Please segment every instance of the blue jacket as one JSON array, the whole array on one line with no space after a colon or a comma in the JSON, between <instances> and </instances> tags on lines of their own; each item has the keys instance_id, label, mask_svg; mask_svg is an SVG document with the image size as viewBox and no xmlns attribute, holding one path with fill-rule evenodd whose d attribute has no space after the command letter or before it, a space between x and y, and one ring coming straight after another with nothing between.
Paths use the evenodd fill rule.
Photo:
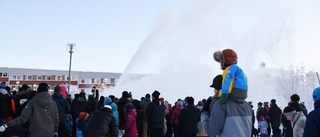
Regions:
<instances>
[{"instance_id":1,"label":"blue jacket","mask_svg":"<svg viewBox=\"0 0 320 137\"><path fill-rule=\"evenodd\" d=\"M319 100L314 103L314 107L315 109L308 114L307 117L306 123L305 125L303 137L319 137L320 135L320 130L319 132L320 126L320 100Z\"/></svg>"},{"instance_id":2,"label":"blue jacket","mask_svg":"<svg viewBox=\"0 0 320 137\"><path fill-rule=\"evenodd\" d=\"M231 88L236 88L242 90L247 90L248 88L247 82L247 78L246 76L240 67L236 64L232 64L231 66L224 69L223 74L223 78L222 89L222 94L229 94L229 92L233 89Z\"/></svg>"},{"instance_id":3,"label":"blue jacket","mask_svg":"<svg viewBox=\"0 0 320 137\"><path fill-rule=\"evenodd\" d=\"M119 117L118 108L116 104L114 103L113 103L109 106L111 106L113 113L113 114L117 121L118 125L120 124Z\"/></svg>"}]
</instances>

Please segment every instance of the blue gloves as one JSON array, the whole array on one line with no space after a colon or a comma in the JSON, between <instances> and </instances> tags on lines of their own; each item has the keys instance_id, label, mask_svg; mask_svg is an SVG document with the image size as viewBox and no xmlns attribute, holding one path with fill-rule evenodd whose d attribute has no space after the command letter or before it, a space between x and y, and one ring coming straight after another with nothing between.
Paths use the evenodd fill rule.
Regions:
<instances>
[{"instance_id":1,"label":"blue gloves","mask_svg":"<svg viewBox=\"0 0 320 137\"><path fill-rule=\"evenodd\" d=\"M201 113L205 111L209 113L209 108L212 101L212 97L210 96L207 100L203 106L203 107L201 111Z\"/></svg>"},{"instance_id":2,"label":"blue gloves","mask_svg":"<svg viewBox=\"0 0 320 137\"><path fill-rule=\"evenodd\" d=\"M220 96L220 101L223 105L224 104L226 103L228 98L228 94L223 93L221 97Z\"/></svg>"}]
</instances>

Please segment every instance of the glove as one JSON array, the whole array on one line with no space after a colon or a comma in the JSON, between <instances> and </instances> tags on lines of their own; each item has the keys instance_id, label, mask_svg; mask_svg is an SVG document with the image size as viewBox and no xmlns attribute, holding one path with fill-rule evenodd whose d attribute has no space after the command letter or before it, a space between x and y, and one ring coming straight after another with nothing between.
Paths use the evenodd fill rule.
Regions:
<instances>
[{"instance_id":1,"label":"glove","mask_svg":"<svg viewBox=\"0 0 320 137\"><path fill-rule=\"evenodd\" d=\"M224 104L226 103L228 98L228 94L223 93L221 97L220 96L220 101L223 105Z\"/></svg>"},{"instance_id":2,"label":"glove","mask_svg":"<svg viewBox=\"0 0 320 137\"><path fill-rule=\"evenodd\" d=\"M4 132L7 127L6 123L5 125L4 123L0 128L0 132Z\"/></svg>"},{"instance_id":3,"label":"glove","mask_svg":"<svg viewBox=\"0 0 320 137\"><path fill-rule=\"evenodd\" d=\"M22 105L28 101L28 99L22 99L19 101L20 105Z\"/></svg>"},{"instance_id":4,"label":"glove","mask_svg":"<svg viewBox=\"0 0 320 137\"><path fill-rule=\"evenodd\" d=\"M58 133L56 131L54 134L54 137L58 137Z\"/></svg>"},{"instance_id":5,"label":"glove","mask_svg":"<svg viewBox=\"0 0 320 137\"><path fill-rule=\"evenodd\" d=\"M203 106L202 111L201 109L201 113L205 111L208 112L209 112L209 108L212 101L212 97L209 97Z\"/></svg>"}]
</instances>

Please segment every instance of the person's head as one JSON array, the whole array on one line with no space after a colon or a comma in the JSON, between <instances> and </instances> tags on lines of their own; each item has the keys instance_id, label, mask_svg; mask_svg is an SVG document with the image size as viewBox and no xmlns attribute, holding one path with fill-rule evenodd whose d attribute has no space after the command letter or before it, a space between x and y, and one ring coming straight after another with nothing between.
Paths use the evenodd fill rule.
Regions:
<instances>
[{"instance_id":1,"label":"person's head","mask_svg":"<svg viewBox=\"0 0 320 137\"><path fill-rule=\"evenodd\" d=\"M295 94L293 94L290 98L292 102L299 102L300 98L299 95Z\"/></svg>"},{"instance_id":2,"label":"person's head","mask_svg":"<svg viewBox=\"0 0 320 137\"><path fill-rule=\"evenodd\" d=\"M265 119L265 117L264 116L260 116L259 120L262 121L266 120Z\"/></svg>"},{"instance_id":3,"label":"person's head","mask_svg":"<svg viewBox=\"0 0 320 137\"><path fill-rule=\"evenodd\" d=\"M54 94L60 93L61 87L58 85L56 85L54 89Z\"/></svg>"},{"instance_id":4,"label":"person's head","mask_svg":"<svg viewBox=\"0 0 320 137\"><path fill-rule=\"evenodd\" d=\"M202 101L198 101L197 106L203 106L203 105Z\"/></svg>"},{"instance_id":5,"label":"person's head","mask_svg":"<svg viewBox=\"0 0 320 137\"><path fill-rule=\"evenodd\" d=\"M29 88L29 86L25 84L23 84L21 88L23 92L24 91L27 91Z\"/></svg>"},{"instance_id":6,"label":"person's head","mask_svg":"<svg viewBox=\"0 0 320 137\"><path fill-rule=\"evenodd\" d=\"M217 75L213 80L212 85L211 83L210 87L214 88L214 93L220 92L218 91L221 90L222 84L222 78L223 80L222 75Z\"/></svg>"},{"instance_id":7,"label":"person's head","mask_svg":"<svg viewBox=\"0 0 320 137\"><path fill-rule=\"evenodd\" d=\"M115 96L113 95L109 95L109 97L112 101L113 102L114 102Z\"/></svg>"},{"instance_id":8,"label":"person's head","mask_svg":"<svg viewBox=\"0 0 320 137\"><path fill-rule=\"evenodd\" d=\"M188 104L189 105L194 105L194 98L193 97L189 97L186 101Z\"/></svg>"},{"instance_id":9,"label":"person's head","mask_svg":"<svg viewBox=\"0 0 320 137\"><path fill-rule=\"evenodd\" d=\"M263 105L264 107L268 107L269 102L264 102Z\"/></svg>"},{"instance_id":10,"label":"person's head","mask_svg":"<svg viewBox=\"0 0 320 137\"><path fill-rule=\"evenodd\" d=\"M258 104L258 107L262 107L262 102L258 102L257 106Z\"/></svg>"},{"instance_id":11,"label":"person's head","mask_svg":"<svg viewBox=\"0 0 320 137\"><path fill-rule=\"evenodd\" d=\"M80 92L79 95L79 97L86 98L86 93L84 92Z\"/></svg>"},{"instance_id":12,"label":"person's head","mask_svg":"<svg viewBox=\"0 0 320 137\"><path fill-rule=\"evenodd\" d=\"M131 110L135 108L133 104L129 102L124 106L125 111L129 112Z\"/></svg>"},{"instance_id":13,"label":"person's head","mask_svg":"<svg viewBox=\"0 0 320 137\"><path fill-rule=\"evenodd\" d=\"M319 99L320 101L320 87L318 87L314 89L312 96L314 102L318 101ZM304 102L303 101L303 103L304 103Z\"/></svg>"},{"instance_id":14,"label":"person's head","mask_svg":"<svg viewBox=\"0 0 320 137\"><path fill-rule=\"evenodd\" d=\"M149 98L150 100L150 94L147 94L146 93L145 98Z\"/></svg>"},{"instance_id":15,"label":"person's head","mask_svg":"<svg viewBox=\"0 0 320 137\"><path fill-rule=\"evenodd\" d=\"M230 49L226 49L222 51L216 51L213 55L214 60L220 63L221 67L221 69L225 69L224 68L229 66L233 64L237 64L238 60L237 54L234 50Z\"/></svg>"},{"instance_id":16,"label":"person's head","mask_svg":"<svg viewBox=\"0 0 320 137\"><path fill-rule=\"evenodd\" d=\"M108 105L112 104L112 102L111 98L107 97L104 99L104 105Z\"/></svg>"},{"instance_id":17,"label":"person's head","mask_svg":"<svg viewBox=\"0 0 320 137\"><path fill-rule=\"evenodd\" d=\"M104 96L100 96L99 101L100 105L101 104L104 102L105 98Z\"/></svg>"},{"instance_id":18,"label":"person's head","mask_svg":"<svg viewBox=\"0 0 320 137\"><path fill-rule=\"evenodd\" d=\"M181 101L177 101L177 105L176 103L177 106L182 106L183 104L183 102Z\"/></svg>"},{"instance_id":19,"label":"person's head","mask_svg":"<svg viewBox=\"0 0 320 137\"><path fill-rule=\"evenodd\" d=\"M6 81L2 81L0 84L0 88L5 89L6 87Z\"/></svg>"},{"instance_id":20,"label":"person's head","mask_svg":"<svg viewBox=\"0 0 320 137\"><path fill-rule=\"evenodd\" d=\"M284 115L287 119L288 120L292 121L293 117L296 113L296 109L294 107L288 106L284 108L283 113Z\"/></svg>"},{"instance_id":21,"label":"person's head","mask_svg":"<svg viewBox=\"0 0 320 137\"><path fill-rule=\"evenodd\" d=\"M127 94L130 94L126 91L123 91L122 94L122 98L126 98L130 95Z\"/></svg>"},{"instance_id":22,"label":"person's head","mask_svg":"<svg viewBox=\"0 0 320 137\"><path fill-rule=\"evenodd\" d=\"M37 92L37 93L44 92L48 92L49 91L48 88L48 84L46 83L41 83L38 85Z\"/></svg>"},{"instance_id":23,"label":"person's head","mask_svg":"<svg viewBox=\"0 0 320 137\"><path fill-rule=\"evenodd\" d=\"M6 86L5 88L8 93L10 93L11 89L9 86Z\"/></svg>"},{"instance_id":24,"label":"person's head","mask_svg":"<svg viewBox=\"0 0 320 137\"><path fill-rule=\"evenodd\" d=\"M270 105L275 104L276 104L276 100L274 99L273 98L270 102Z\"/></svg>"},{"instance_id":25,"label":"person's head","mask_svg":"<svg viewBox=\"0 0 320 137\"><path fill-rule=\"evenodd\" d=\"M160 95L160 92L156 90L152 93L153 100L154 99L158 99Z\"/></svg>"}]
</instances>

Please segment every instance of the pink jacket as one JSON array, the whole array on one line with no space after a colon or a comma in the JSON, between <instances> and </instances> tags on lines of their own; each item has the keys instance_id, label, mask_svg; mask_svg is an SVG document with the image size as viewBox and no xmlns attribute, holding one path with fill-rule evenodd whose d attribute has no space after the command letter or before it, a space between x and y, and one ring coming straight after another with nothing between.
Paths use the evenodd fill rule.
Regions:
<instances>
[{"instance_id":1,"label":"pink jacket","mask_svg":"<svg viewBox=\"0 0 320 137\"><path fill-rule=\"evenodd\" d=\"M170 123L173 124L179 124L179 121L178 121L180 113L183 108L183 106L176 106L176 107L173 112Z\"/></svg>"},{"instance_id":2,"label":"pink jacket","mask_svg":"<svg viewBox=\"0 0 320 137\"><path fill-rule=\"evenodd\" d=\"M68 92L65 86L61 86L60 92L63 96L63 98L67 98L68 94Z\"/></svg>"},{"instance_id":3,"label":"pink jacket","mask_svg":"<svg viewBox=\"0 0 320 137\"><path fill-rule=\"evenodd\" d=\"M124 128L125 132L124 137L138 137L138 135L136 123L136 118L137 114L135 109L131 109L128 113L128 116L127 114Z\"/></svg>"}]
</instances>

